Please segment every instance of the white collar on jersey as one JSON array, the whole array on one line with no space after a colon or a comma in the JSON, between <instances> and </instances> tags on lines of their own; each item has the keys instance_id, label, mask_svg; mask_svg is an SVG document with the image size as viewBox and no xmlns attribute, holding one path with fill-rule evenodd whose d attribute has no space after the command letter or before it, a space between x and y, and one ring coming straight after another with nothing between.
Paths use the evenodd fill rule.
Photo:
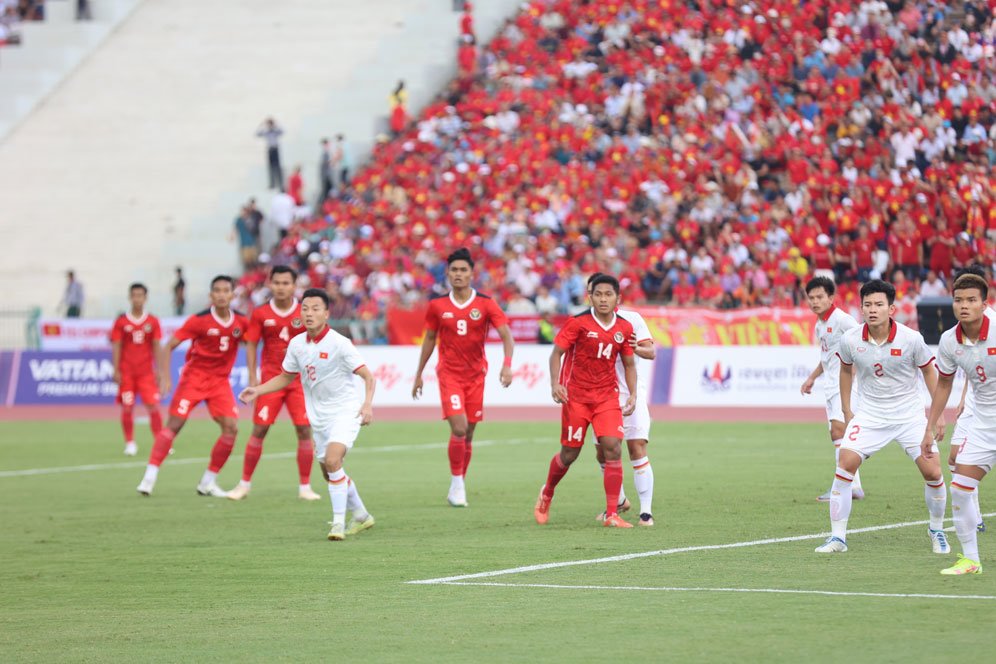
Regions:
<instances>
[{"instance_id":1,"label":"white collar on jersey","mask_svg":"<svg viewBox=\"0 0 996 664\"><path fill-rule=\"evenodd\" d=\"M211 315L217 323L223 327L228 327L232 325L234 321L235 317L234 311L231 308L229 311L229 318L227 321L223 321L218 315L214 306L210 308Z\"/></svg>"},{"instance_id":2,"label":"white collar on jersey","mask_svg":"<svg viewBox=\"0 0 996 664\"><path fill-rule=\"evenodd\" d=\"M459 309L463 309L470 305L475 299L477 294L475 289L471 289L472 293L470 298L465 302L461 304L456 301L453 295L452 289L449 294L449 298L455 307Z\"/></svg>"},{"instance_id":3,"label":"white collar on jersey","mask_svg":"<svg viewBox=\"0 0 996 664\"><path fill-rule=\"evenodd\" d=\"M595 321L603 330L607 331L611 329L615 324L617 319L617 315L615 311L613 311L613 317L611 321L608 325L603 325L597 316L594 307L590 307L590 312L592 316Z\"/></svg>"},{"instance_id":4,"label":"white collar on jersey","mask_svg":"<svg viewBox=\"0 0 996 664\"><path fill-rule=\"evenodd\" d=\"M133 318L130 312L126 312L125 315L126 319L133 324L140 324L145 321L148 316L147 312L143 310L142 315L138 318Z\"/></svg>"},{"instance_id":5,"label":"white collar on jersey","mask_svg":"<svg viewBox=\"0 0 996 664\"><path fill-rule=\"evenodd\" d=\"M296 297L292 299L292 303L288 309L284 311L278 310L275 304L275 300L271 299L269 303L273 311L278 317L285 318L291 314L296 308L298 304Z\"/></svg>"}]
</instances>

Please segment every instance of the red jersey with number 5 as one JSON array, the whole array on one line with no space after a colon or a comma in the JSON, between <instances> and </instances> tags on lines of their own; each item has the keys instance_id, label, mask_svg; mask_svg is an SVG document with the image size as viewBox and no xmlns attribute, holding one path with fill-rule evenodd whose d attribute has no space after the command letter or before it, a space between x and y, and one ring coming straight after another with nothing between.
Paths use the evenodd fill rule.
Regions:
<instances>
[{"instance_id":1,"label":"red jersey with number 5","mask_svg":"<svg viewBox=\"0 0 996 664\"><path fill-rule=\"evenodd\" d=\"M174 337L180 340L191 340L191 345L186 357L185 372L195 371L227 379L234 365L238 351L238 344L244 341L249 324L245 316L232 310L228 320L220 320L213 307L189 317L180 329L175 332Z\"/></svg>"},{"instance_id":2,"label":"red jersey with number 5","mask_svg":"<svg viewBox=\"0 0 996 664\"><path fill-rule=\"evenodd\" d=\"M490 326L499 327L507 324L507 316L489 296L473 291L471 297L464 303L458 304L452 295L436 297L429 302L425 320L426 328L437 333L439 357L437 367L437 373L465 382L472 382L483 379L487 372L488 366L485 355L485 344Z\"/></svg>"},{"instance_id":3,"label":"red jersey with number 5","mask_svg":"<svg viewBox=\"0 0 996 664\"><path fill-rule=\"evenodd\" d=\"M120 364L122 372L128 372L134 375L146 375L154 373L155 350L161 338L161 327L157 318L146 313L137 320L126 313L117 318L111 331L110 338L112 342L119 342L121 346Z\"/></svg>"},{"instance_id":4,"label":"red jersey with number 5","mask_svg":"<svg viewBox=\"0 0 996 664\"><path fill-rule=\"evenodd\" d=\"M298 301L295 299L291 307L284 311L279 310L270 302L254 310L250 318L246 339L247 342L263 342L261 361L261 378L264 382L282 372L282 365L289 342L293 337L305 331Z\"/></svg>"},{"instance_id":5,"label":"red jersey with number 5","mask_svg":"<svg viewBox=\"0 0 996 664\"><path fill-rule=\"evenodd\" d=\"M569 401L585 403L597 403L608 400L618 401L619 396L618 379L615 371L616 361L620 354L632 356L634 352L628 341L634 332L632 324L613 313L613 319L608 326L603 325L590 310L569 319L555 338L554 344L566 351L560 374L560 382L567 390Z\"/></svg>"}]
</instances>

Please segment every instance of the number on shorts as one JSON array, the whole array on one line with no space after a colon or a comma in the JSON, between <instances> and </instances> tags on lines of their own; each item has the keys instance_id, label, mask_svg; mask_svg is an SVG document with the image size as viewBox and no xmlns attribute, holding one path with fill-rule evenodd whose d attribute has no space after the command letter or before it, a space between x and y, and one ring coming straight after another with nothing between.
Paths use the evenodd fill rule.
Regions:
<instances>
[{"instance_id":1,"label":"number on shorts","mask_svg":"<svg viewBox=\"0 0 996 664\"><path fill-rule=\"evenodd\" d=\"M459 410L462 408L460 395L454 394L449 397L450 399L451 405L454 410Z\"/></svg>"},{"instance_id":2,"label":"number on shorts","mask_svg":"<svg viewBox=\"0 0 996 664\"><path fill-rule=\"evenodd\" d=\"M229 344L230 340L228 336L220 336L219 339L219 348L221 352L229 351Z\"/></svg>"},{"instance_id":3,"label":"number on shorts","mask_svg":"<svg viewBox=\"0 0 996 664\"><path fill-rule=\"evenodd\" d=\"M265 406L261 408L258 414L259 419L266 422L269 418L269 406Z\"/></svg>"},{"instance_id":4,"label":"number on shorts","mask_svg":"<svg viewBox=\"0 0 996 664\"><path fill-rule=\"evenodd\" d=\"M849 434L848 439L853 442L856 441L858 436L860 432L860 425L853 425Z\"/></svg>"},{"instance_id":5,"label":"number on shorts","mask_svg":"<svg viewBox=\"0 0 996 664\"><path fill-rule=\"evenodd\" d=\"M976 365L975 371L979 379L979 383L985 383L987 380L987 375L985 369L982 365Z\"/></svg>"},{"instance_id":6,"label":"number on shorts","mask_svg":"<svg viewBox=\"0 0 996 664\"><path fill-rule=\"evenodd\" d=\"M874 374L877 377L884 377L884 366L880 363L876 363L873 365L875 369Z\"/></svg>"},{"instance_id":7,"label":"number on shorts","mask_svg":"<svg viewBox=\"0 0 996 664\"><path fill-rule=\"evenodd\" d=\"M290 340L290 336L288 328L285 325L281 330L278 336L280 339L286 342Z\"/></svg>"},{"instance_id":8,"label":"number on shorts","mask_svg":"<svg viewBox=\"0 0 996 664\"><path fill-rule=\"evenodd\" d=\"M456 326L458 335L466 335L468 331L467 321L462 319L457 321Z\"/></svg>"},{"instance_id":9,"label":"number on shorts","mask_svg":"<svg viewBox=\"0 0 996 664\"><path fill-rule=\"evenodd\" d=\"M128 405L134 405L134 392L130 391L122 392L121 398L123 404Z\"/></svg>"},{"instance_id":10,"label":"number on shorts","mask_svg":"<svg viewBox=\"0 0 996 664\"><path fill-rule=\"evenodd\" d=\"M603 357L610 360L612 359L612 353L613 345L600 342L599 345L597 354L599 357Z\"/></svg>"},{"instance_id":11,"label":"number on shorts","mask_svg":"<svg viewBox=\"0 0 996 664\"><path fill-rule=\"evenodd\" d=\"M577 427L568 426L568 440L571 440L579 442L583 441L584 431L585 428L581 426Z\"/></svg>"},{"instance_id":12,"label":"number on shorts","mask_svg":"<svg viewBox=\"0 0 996 664\"><path fill-rule=\"evenodd\" d=\"M306 365L306 371L308 378L312 381L316 381L316 367L313 365Z\"/></svg>"},{"instance_id":13,"label":"number on shorts","mask_svg":"<svg viewBox=\"0 0 996 664\"><path fill-rule=\"evenodd\" d=\"M182 415L186 415L188 413L190 406L190 401L186 399L181 399L178 403L177 410L178 414Z\"/></svg>"}]
</instances>

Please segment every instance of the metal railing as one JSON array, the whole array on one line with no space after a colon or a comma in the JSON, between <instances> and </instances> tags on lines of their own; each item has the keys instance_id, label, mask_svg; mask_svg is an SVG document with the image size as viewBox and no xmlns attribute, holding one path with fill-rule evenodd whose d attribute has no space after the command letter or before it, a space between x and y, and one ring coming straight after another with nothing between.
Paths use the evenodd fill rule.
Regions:
<instances>
[{"instance_id":1,"label":"metal railing","mask_svg":"<svg viewBox=\"0 0 996 664\"><path fill-rule=\"evenodd\" d=\"M25 309L6 309L0 308L0 349L38 349L40 345L38 326L38 321L41 315L41 308L36 307Z\"/></svg>"}]
</instances>

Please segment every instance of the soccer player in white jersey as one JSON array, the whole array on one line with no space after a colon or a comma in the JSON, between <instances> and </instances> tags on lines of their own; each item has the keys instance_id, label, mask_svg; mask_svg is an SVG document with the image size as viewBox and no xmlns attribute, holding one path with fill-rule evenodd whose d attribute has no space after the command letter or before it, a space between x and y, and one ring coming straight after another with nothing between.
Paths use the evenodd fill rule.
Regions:
<instances>
[{"instance_id":1,"label":"soccer player in white jersey","mask_svg":"<svg viewBox=\"0 0 996 664\"><path fill-rule=\"evenodd\" d=\"M968 433L974 420L975 404L974 391L970 389L971 381L966 379L962 393L955 428L952 435L948 461L949 470L953 475L955 471L956 459L960 446L964 444ZM972 265L958 272L955 281L964 274L974 274L985 280L986 276L985 268L980 265ZM980 532L985 532L986 527L979 508L979 488L971 493L980 517L976 528ZM996 310L987 305L984 313L991 321L996 319Z\"/></svg>"},{"instance_id":2,"label":"soccer player in white jersey","mask_svg":"<svg viewBox=\"0 0 996 664\"><path fill-rule=\"evenodd\" d=\"M811 394L816 380L822 375L824 379L824 389L830 436L835 449L835 461L839 463L840 446L845 430L845 424L839 389L840 360L837 355L842 335L848 330L860 326L852 316L834 305L835 283L827 277L815 277L806 284L807 299L811 310L816 315L815 336L821 350L821 361L799 389L803 395ZM852 488L852 499L859 500L864 497L859 472L855 472ZM832 493L828 491L816 498L821 502L829 502Z\"/></svg>"},{"instance_id":3,"label":"soccer player in white jersey","mask_svg":"<svg viewBox=\"0 0 996 664\"><path fill-rule=\"evenodd\" d=\"M280 374L258 386L245 388L239 396L242 403L249 403L260 396L284 389L300 375L305 395L306 408L315 444L315 454L328 484L333 513L332 525L327 538L332 541L339 541L373 526L374 518L366 509L359 495L355 483L347 475L343 467L344 458L355 442L361 427L372 421L372 403L376 380L349 339L330 329L327 323L329 312L329 298L323 289L312 288L305 291L301 300L301 313L307 333L293 337L289 343ZM363 379L366 393L361 397L354 375ZM348 509L352 517L348 527L344 520Z\"/></svg>"},{"instance_id":4,"label":"soccer player in white jersey","mask_svg":"<svg viewBox=\"0 0 996 664\"><path fill-rule=\"evenodd\" d=\"M846 426L832 488L830 501L831 535L815 552L822 553L847 552L846 535L852 504L851 485L855 474L863 461L895 440L916 464L925 481L924 495L929 517L929 535L934 553L945 554L951 551L942 527L946 504L946 492L935 444L933 457L922 454L921 447L927 428L925 406L918 387L917 372L921 372L932 396L936 388L937 374L933 364L934 359L921 334L893 320L895 295L895 287L881 280L872 280L862 286L860 293L864 325L846 332L840 342L840 394ZM851 390L857 373L859 402L857 414L851 411ZM940 418L930 436L933 440L943 439L944 426Z\"/></svg>"},{"instance_id":5,"label":"soccer player in white jersey","mask_svg":"<svg viewBox=\"0 0 996 664\"><path fill-rule=\"evenodd\" d=\"M653 470L647 452L651 422L648 404L649 375L656 353L654 343L646 322L639 313L617 308L616 313L619 317L630 322L635 332L628 341L634 352L638 378L636 407L633 413L623 418L624 432L634 476L634 483L639 497L640 509L638 526L654 526L652 511L654 480ZM626 385L625 370L620 356L615 364L619 385L620 407L624 407L630 395ZM620 489L618 513L627 512L631 505L625 494L625 489ZM596 459L603 473L605 469L605 457L595 437ZM588 279L589 297L591 294L591 283L601 273L596 273ZM595 518L602 523L607 514L603 511Z\"/></svg>"},{"instance_id":6,"label":"soccer player in white jersey","mask_svg":"<svg viewBox=\"0 0 996 664\"><path fill-rule=\"evenodd\" d=\"M996 464L996 329L985 313L988 290L987 280L975 274L963 274L953 284L953 306L958 324L943 334L938 347L938 383L933 395L928 424L935 423L941 418L951 392L954 374L959 367L964 371L975 396L975 416L968 425L967 435L960 445L951 482L951 496L954 525L962 550L956 564L940 572L946 575L978 574L982 572L977 542L979 513L973 497L981 480ZM937 458L936 448L932 446L929 436L925 436L921 445L923 456Z\"/></svg>"}]
</instances>

